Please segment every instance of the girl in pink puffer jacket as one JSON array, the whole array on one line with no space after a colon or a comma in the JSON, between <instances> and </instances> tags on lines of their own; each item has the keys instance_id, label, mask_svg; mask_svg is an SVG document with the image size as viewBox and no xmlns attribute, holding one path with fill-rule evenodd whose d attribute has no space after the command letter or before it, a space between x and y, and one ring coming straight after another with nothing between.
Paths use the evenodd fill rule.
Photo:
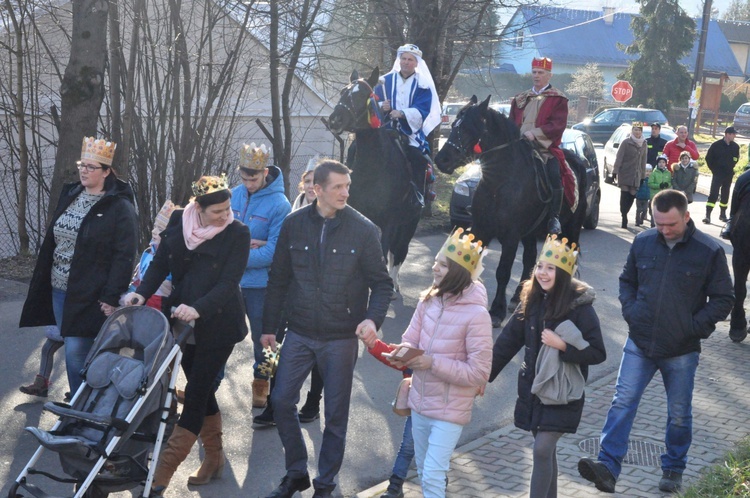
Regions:
<instances>
[{"instance_id":1,"label":"girl in pink puffer jacket","mask_svg":"<svg viewBox=\"0 0 750 498\"><path fill-rule=\"evenodd\" d=\"M487 307L487 293L482 283L476 280L481 272L482 242L472 242L473 234L460 238L463 230L458 229L446 242L436 257L433 267L433 285L423 293L407 330L403 335L402 344L394 347L393 357L404 347L417 348L425 352L404 363L393 360L395 366L405 365L413 370L412 385L409 396L416 461L424 497L445 497L446 478L451 456L461 434L463 426L470 421L474 398L487 381L492 363L492 326Z\"/></svg>"}]
</instances>

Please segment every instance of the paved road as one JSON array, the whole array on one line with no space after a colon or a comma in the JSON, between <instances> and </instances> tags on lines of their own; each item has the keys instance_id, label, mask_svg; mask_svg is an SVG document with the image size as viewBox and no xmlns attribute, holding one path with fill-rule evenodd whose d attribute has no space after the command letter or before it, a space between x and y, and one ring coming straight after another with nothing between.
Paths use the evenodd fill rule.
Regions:
<instances>
[{"instance_id":1,"label":"paved road","mask_svg":"<svg viewBox=\"0 0 750 498\"><path fill-rule=\"evenodd\" d=\"M187 488L186 477L198 466L198 453L195 449L177 473L166 497L196 496L207 497L264 496L275 486L284 473L282 448L275 428L255 430L250 426L252 417L249 366L252 361L250 342L243 342L230 360L227 377L219 391L220 401L225 419L225 441L228 464L222 479L207 486ZM7 495L7 483L15 477L35 448L30 436L21 431L26 426L50 427L54 419L41 412L41 402L19 393L17 387L33 378L38 366L38 352L44 339L41 329L18 330L17 324L25 289L23 285L0 281L0 343L6 353L0 363L0 411L4 425L0 438L0 495ZM389 404L400 375L383 366L363 351L356 370L346 457L339 478L338 496L353 496L387 478L401 437L403 420L390 412ZM640 229L619 229L618 192L613 186L604 185L599 229L582 233L581 276L596 289L598 296L596 307L602 322L609 357L606 363L591 370L591 381L596 382L612 375L619 363L619 351L627 335L617 300L617 278L631 240ZM402 297L393 302L383 329L384 340L396 342L412 315L418 294L431 282L430 268L434 255L444 240L444 235L420 236L412 242L410 255L402 271ZM488 389L485 397L477 401L472 422L465 428L459 445L469 444L510 424L515 397L516 365L510 365ZM310 467L314 476L316 455L320 445L322 423L316 421L303 426L311 456ZM49 399L61 399L66 389L62 361L58 355ZM495 289L493 272L499 258L499 248L492 246L486 259L484 279L491 295ZM699 195L694 210L701 214L706 200ZM518 282L521 264L517 261L511 286ZM709 226L707 232L718 235L719 226ZM128 492L116 496L129 496Z\"/></svg>"}]
</instances>

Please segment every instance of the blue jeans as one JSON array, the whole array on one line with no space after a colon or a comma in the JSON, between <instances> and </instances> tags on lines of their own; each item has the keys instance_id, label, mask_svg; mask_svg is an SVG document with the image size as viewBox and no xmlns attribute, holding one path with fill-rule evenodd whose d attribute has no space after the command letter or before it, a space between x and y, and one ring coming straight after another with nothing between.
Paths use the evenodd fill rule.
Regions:
<instances>
[{"instance_id":1,"label":"blue jeans","mask_svg":"<svg viewBox=\"0 0 750 498\"><path fill-rule=\"evenodd\" d=\"M598 460L605 465L617 480L621 470L621 464L628 448L628 440L640 401L643 393L657 371L661 373L667 397L667 423L665 439L666 453L661 456L662 469L682 473L686 467L688 451L692 441L692 397L695 375L699 361L699 353L695 352L676 357L655 360L645 357L643 353L629 338L625 344L613 400L602 431Z\"/></svg>"},{"instance_id":2,"label":"blue jeans","mask_svg":"<svg viewBox=\"0 0 750 498\"><path fill-rule=\"evenodd\" d=\"M407 473L415 454L414 445L414 441L412 431L412 421L411 416L406 417L401 444L391 473L402 479L406 479Z\"/></svg>"},{"instance_id":3,"label":"blue jeans","mask_svg":"<svg viewBox=\"0 0 750 498\"><path fill-rule=\"evenodd\" d=\"M412 427L416 461L424 498L444 498L446 494L446 475L449 469L451 456L457 444L462 432L463 426L455 423L439 420L421 415L412 410Z\"/></svg>"},{"instance_id":4,"label":"blue jeans","mask_svg":"<svg viewBox=\"0 0 750 498\"><path fill-rule=\"evenodd\" d=\"M285 452L286 474L295 479L307 474L307 451L297 413L301 386L316 363L324 382L325 410L325 424L318 462L319 475L313 482L315 489L330 491L335 488L334 480L342 464L345 446L354 369L358 353L358 338L324 341L300 335L291 330L287 330L271 396L271 401L274 408L274 417Z\"/></svg>"},{"instance_id":5,"label":"blue jeans","mask_svg":"<svg viewBox=\"0 0 750 498\"><path fill-rule=\"evenodd\" d=\"M264 288L242 288L241 290L245 303L246 313L250 323L250 331L253 344L254 358L253 370L255 378L267 380L269 378L263 375L258 372L258 366L264 362L263 348L260 342L260 338L263 331L263 311L266 289Z\"/></svg>"},{"instance_id":6,"label":"blue jeans","mask_svg":"<svg viewBox=\"0 0 750 498\"><path fill-rule=\"evenodd\" d=\"M80 373L84 366L86 358L95 339L94 337L64 337L66 369L71 395L75 395L83 380ZM61 329L66 292L53 287L52 294L52 299L53 311L57 325Z\"/></svg>"}]
</instances>

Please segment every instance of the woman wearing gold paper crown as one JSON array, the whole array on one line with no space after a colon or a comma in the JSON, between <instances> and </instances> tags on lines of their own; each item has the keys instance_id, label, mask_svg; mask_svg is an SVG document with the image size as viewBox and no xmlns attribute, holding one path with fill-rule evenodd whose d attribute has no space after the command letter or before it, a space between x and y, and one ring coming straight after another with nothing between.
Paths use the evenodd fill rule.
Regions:
<instances>
[{"instance_id":1,"label":"woman wearing gold paper crown","mask_svg":"<svg viewBox=\"0 0 750 498\"><path fill-rule=\"evenodd\" d=\"M579 424L584 402L583 390L588 372L588 366L602 363L606 358L599 320L592 304L595 296L593 289L585 283L573 278L578 254L575 245L567 246L567 239L558 240L554 234L547 238L538 262L530 278L523 283L520 304L494 344L490 383L525 345L524 359L518 377L518 397L514 415L516 427L529 431L534 435L533 462L529 496L533 498L551 498L557 496L557 476L556 443L564 433L575 433Z\"/></svg>"},{"instance_id":2,"label":"woman wearing gold paper crown","mask_svg":"<svg viewBox=\"0 0 750 498\"><path fill-rule=\"evenodd\" d=\"M405 366L413 370L412 383L408 404L411 411L415 456L425 498L445 497L446 477L451 455L461 434L463 426L469 422L475 396L487 381L491 364L492 327L487 307L487 296L485 288L478 278L482 270L481 260L483 256L481 242L473 242L473 233L462 237L463 230L459 228L451 235L435 258L432 286L423 292L409 326L402 338L402 343L391 348L393 356L398 356L401 347L418 348L425 352L404 363L391 359L397 367ZM370 338L362 337L367 344Z\"/></svg>"},{"instance_id":3,"label":"woman wearing gold paper crown","mask_svg":"<svg viewBox=\"0 0 750 498\"><path fill-rule=\"evenodd\" d=\"M245 225L234 219L230 203L231 194L225 177L205 176L193 183L194 197L184 210L175 210L171 215L168 226L161 234L161 242L154 258L136 291L125 296L124 302L142 304L157 291L168 274L172 274L172 293L163 300L163 310L167 313L174 307L171 317L186 321L195 320L194 336L195 344L185 345L182 366L187 378L183 411L173 433L162 452L154 475L153 489L160 492L167 486L180 463L186 458L200 434L205 453L201 467L187 479L189 484L204 484L214 477L220 477L225 463L222 441L222 421L214 390L215 379L232 352L235 344L243 340L247 334L244 303L239 285L245 268L250 247L250 233Z\"/></svg>"},{"instance_id":4,"label":"woman wearing gold paper crown","mask_svg":"<svg viewBox=\"0 0 750 498\"><path fill-rule=\"evenodd\" d=\"M82 145L81 159L77 164L80 181L64 186L40 250L20 322L20 327L47 325L58 325L64 340L67 376L71 392L75 393L82 382L80 372L93 342L106 318L118 306L119 296L128 289L137 243L137 229L133 192L128 184L118 179L111 165L116 147L116 143L85 136ZM37 377L38 382L48 382Z\"/></svg>"}]
</instances>

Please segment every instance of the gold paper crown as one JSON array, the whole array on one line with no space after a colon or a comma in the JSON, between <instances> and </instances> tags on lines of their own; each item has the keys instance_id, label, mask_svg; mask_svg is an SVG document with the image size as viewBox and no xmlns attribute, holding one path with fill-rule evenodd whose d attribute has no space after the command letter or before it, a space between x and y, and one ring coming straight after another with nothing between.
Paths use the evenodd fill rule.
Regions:
<instances>
[{"instance_id":1,"label":"gold paper crown","mask_svg":"<svg viewBox=\"0 0 750 498\"><path fill-rule=\"evenodd\" d=\"M202 177L197 181L192 183L192 191L195 197L198 197L222 190L228 190L229 188L226 174L223 173L221 176L206 176Z\"/></svg>"},{"instance_id":2,"label":"gold paper crown","mask_svg":"<svg viewBox=\"0 0 750 498\"><path fill-rule=\"evenodd\" d=\"M81 156L81 160L90 160L104 165L111 166L117 145L116 143L92 137L84 137L82 143Z\"/></svg>"},{"instance_id":3,"label":"gold paper crown","mask_svg":"<svg viewBox=\"0 0 750 498\"><path fill-rule=\"evenodd\" d=\"M277 370L280 357L281 350L283 343L278 343L276 352L274 352L268 347L264 348L262 352L264 357L264 361L258 365L258 372L262 375L271 378L274 376Z\"/></svg>"},{"instance_id":4,"label":"gold paper crown","mask_svg":"<svg viewBox=\"0 0 750 498\"><path fill-rule=\"evenodd\" d=\"M458 227L447 239L440 251L445 257L454 261L470 272L472 279L476 279L480 275L483 268L481 263L484 248L481 241L472 242L475 238L474 234L469 233L462 237L464 230Z\"/></svg>"},{"instance_id":5,"label":"gold paper crown","mask_svg":"<svg viewBox=\"0 0 750 498\"><path fill-rule=\"evenodd\" d=\"M171 200L167 200L158 212L154 221L154 229L159 233L165 230L168 224L171 215L174 210L178 208Z\"/></svg>"},{"instance_id":6,"label":"gold paper crown","mask_svg":"<svg viewBox=\"0 0 750 498\"><path fill-rule=\"evenodd\" d=\"M257 147L254 142L249 145L243 144L240 153L239 168L252 170L255 171L261 171L267 167L270 153L268 151L264 143Z\"/></svg>"},{"instance_id":7,"label":"gold paper crown","mask_svg":"<svg viewBox=\"0 0 750 498\"><path fill-rule=\"evenodd\" d=\"M633 121L631 125L631 129L634 128L638 128L643 129L644 125L644 123L639 121Z\"/></svg>"},{"instance_id":8,"label":"gold paper crown","mask_svg":"<svg viewBox=\"0 0 750 498\"><path fill-rule=\"evenodd\" d=\"M575 243L571 243L571 247L567 247L568 239L563 237L561 241L557 241L557 235L552 234L547 237L538 261L546 262L564 270L572 276L575 272L578 253Z\"/></svg>"}]
</instances>

